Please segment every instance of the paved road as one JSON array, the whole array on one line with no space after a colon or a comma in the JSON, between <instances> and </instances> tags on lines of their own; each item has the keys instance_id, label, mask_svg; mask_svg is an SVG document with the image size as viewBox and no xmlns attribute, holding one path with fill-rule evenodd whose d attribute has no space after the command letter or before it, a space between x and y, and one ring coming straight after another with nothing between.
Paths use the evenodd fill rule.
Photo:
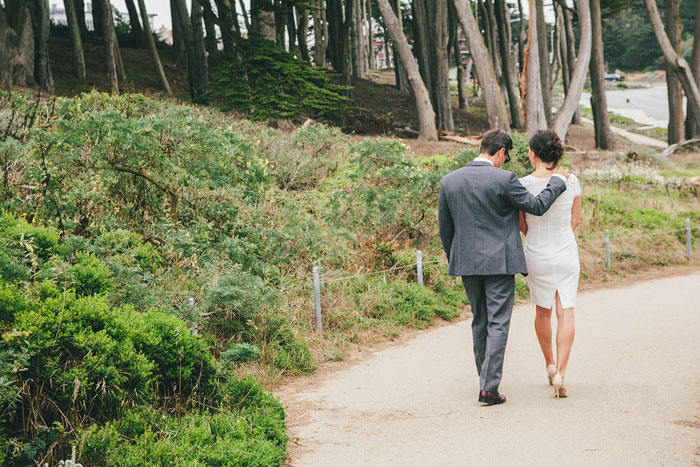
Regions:
<instances>
[{"instance_id":1,"label":"paved road","mask_svg":"<svg viewBox=\"0 0 700 467\"><path fill-rule=\"evenodd\" d=\"M514 312L501 390L509 397L503 406L483 407L477 403L478 380L472 358L469 320L422 333L407 342L376 352L366 359L334 373L319 375L321 382L297 381L278 391L285 405L289 406L291 436L298 438L298 444L290 444L292 466L549 466L690 466L700 464L700 320L700 274L645 282L630 287L581 293L576 313L577 335L567 376L570 398L556 400L546 381L545 369L532 327L533 309L529 306L518 306Z\"/></svg>"},{"instance_id":2,"label":"paved road","mask_svg":"<svg viewBox=\"0 0 700 467\"><path fill-rule=\"evenodd\" d=\"M606 91L608 110L615 113L632 119L642 124L656 126L665 128L668 124L669 116L667 88L665 83L656 83L646 88L638 88L611 90ZM590 108L590 93L582 93L580 104Z\"/></svg>"}]
</instances>

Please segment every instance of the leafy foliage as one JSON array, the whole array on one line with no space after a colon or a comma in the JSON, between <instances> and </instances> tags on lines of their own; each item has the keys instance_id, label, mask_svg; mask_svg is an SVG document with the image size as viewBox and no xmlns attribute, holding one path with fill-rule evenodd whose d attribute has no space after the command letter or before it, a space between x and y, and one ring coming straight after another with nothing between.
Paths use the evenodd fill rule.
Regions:
<instances>
[{"instance_id":1,"label":"leafy foliage","mask_svg":"<svg viewBox=\"0 0 700 467\"><path fill-rule=\"evenodd\" d=\"M237 364L241 364L250 363L258 359L260 355L260 349L255 345L244 343L239 344L234 344L222 354L222 364L225 366L229 366Z\"/></svg>"},{"instance_id":2,"label":"leafy foliage","mask_svg":"<svg viewBox=\"0 0 700 467\"><path fill-rule=\"evenodd\" d=\"M180 418L174 417L149 409L135 409L128 412L121 418L102 427L93 426L84 432L82 438L83 452L90 465L125 466L205 465L212 466L267 466L280 465L286 456L285 446L287 439L283 409L279 401L266 394L258 382L251 378L234 381L224 389L226 396L223 407L228 407L217 413L195 412Z\"/></svg>"},{"instance_id":3,"label":"leafy foliage","mask_svg":"<svg viewBox=\"0 0 700 467\"><path fill-rule=\"evenodd\" d=\"M323 117L334 118L343 114L348 104L348 99L342 95L346 88L332 83L324 70L313 69L308 62L296 58L273 42L257 37L253 37L240 41L234 52L222 54L212 71L213 79L210 85L212 98L224 110L236 109L257 120L269 118L290 118L303 113Z\"/></svg>"}]
</instances>

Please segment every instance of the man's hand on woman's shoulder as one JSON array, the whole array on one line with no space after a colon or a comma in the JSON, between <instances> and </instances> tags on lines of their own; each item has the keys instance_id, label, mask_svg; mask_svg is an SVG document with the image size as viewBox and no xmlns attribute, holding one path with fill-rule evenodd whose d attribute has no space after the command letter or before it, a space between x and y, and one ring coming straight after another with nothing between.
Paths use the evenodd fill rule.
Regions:
<instances>
[{"instance_id":1,"label":"man's hand on woman's shoulder","mask_svg":"<svg viewBox=\"0 0 700 467\"><path fill-rule=\"evenodd\" d=\"M553 174L558 175L560 175L568 179L570 174L569 173L569 172L562 168L561 168L558 167L553 170Z\"/></svg>"}]
</instances>

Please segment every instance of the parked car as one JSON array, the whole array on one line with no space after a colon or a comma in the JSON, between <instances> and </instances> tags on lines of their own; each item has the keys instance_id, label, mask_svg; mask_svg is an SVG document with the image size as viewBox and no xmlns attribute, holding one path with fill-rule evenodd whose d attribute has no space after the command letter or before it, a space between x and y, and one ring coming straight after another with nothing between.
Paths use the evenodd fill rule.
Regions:
<instances>
[{"instance_id":1,"label":"parked car","mask_svg":"<svg viewBox=\"0 0 700 467\"><path fill-rule=\"evenodd\" d=\"M624 77L617 73L607 73L609 74L605 74L604 79L610 81L624 81Z\"/></svg>"}]
</instances>

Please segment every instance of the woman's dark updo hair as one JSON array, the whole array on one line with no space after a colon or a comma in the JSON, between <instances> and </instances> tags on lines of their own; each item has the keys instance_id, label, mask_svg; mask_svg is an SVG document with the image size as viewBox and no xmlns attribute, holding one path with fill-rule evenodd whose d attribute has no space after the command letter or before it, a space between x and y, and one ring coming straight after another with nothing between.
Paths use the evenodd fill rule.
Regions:
<instances>
[{"instance_id":1,"label":"woman's dark updo hair","mask_svg":"<svg viewBox=\"0 0 700 467\"><path fill-rule=\"evenodd\" d=\"M544 162L552 162L552 168L556 167L564 152L561 140L554 131L548 129L538 131L533 135L529 141L529 148Z\"/></svg>"}]
</instances>

